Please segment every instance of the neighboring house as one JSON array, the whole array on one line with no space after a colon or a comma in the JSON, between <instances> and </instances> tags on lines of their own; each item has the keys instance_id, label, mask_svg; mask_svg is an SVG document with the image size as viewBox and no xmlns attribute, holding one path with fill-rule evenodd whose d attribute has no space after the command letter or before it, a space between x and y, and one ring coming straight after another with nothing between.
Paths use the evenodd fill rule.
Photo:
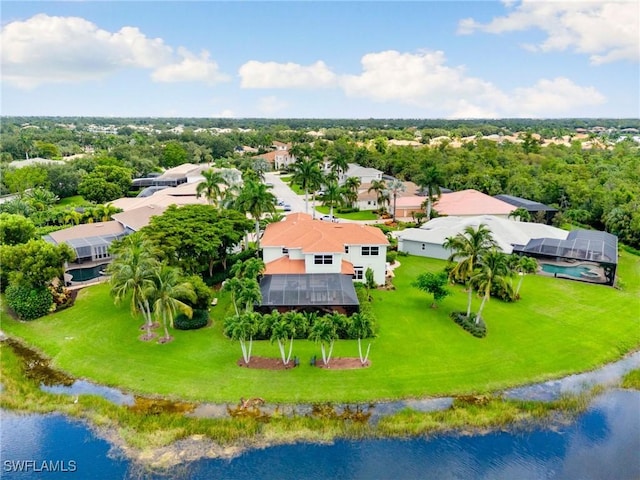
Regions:
<instances>
[{"instance_id":1,"label":"neighboring house","mask_svg":"<svg viewBox=\"0 0 640 480\"><path fill-rule=\"evenodd\" d=\"M57 160L53 160L39 157L36 157L23 160L15 160L10 162L9 166L17 169L28 166L39 165L45 165L49 164L50 165L55 164L60 165L64 165L64 162Z\"/></svg>"},{"instance_id":2,"label":"neighboring house","mask_svg":"<svg viewBox=\"0 0 640 480\"><path fill-rule=\"evenodd\" d=\"M350 163L352 164L348 164L348 168L346 172L341 173L338 180L341 185L346 182L347 178L354 177L359 178L361 184L369 184L376 180L382 180L383 172L374 168L363 167L357 164Z\"/></svg>"},{"instance_id":3,"label":"neighboring house","mask_svg":"<svg viewBox=\"0 0 640 480\"><path fill-rule=\"evenodd\" d=\"M480 192L472 189L442 194L434 203L433 208L441 216L466 216L491 215L508 218L509 214L517 208L513 205Z\"/></svg>"},{"instance_id":4,"label":"neighboring house","mask_svg":"<svg viewBox=\"0 0 640 480\"><path fill-rule=\"evenodd\" d=\"M163 186L174 187L186 183L192 183L197 182L202 179L201 173L205 170L211 168L211 164L193 164L187 163L166 170L161 174L149 174L148 177L132 179L132 189L154 186Z\"/></svg>"},{"instance_id":5,"label":"neighboring house","mask_svg":"<svg viewBox=\"0 0 640 480\"><path fill-rule=\"evenodd\" d=\"M371 187L371 183L364 183L359 187L358 194L357 206L359 210L375 210L379 208L377 201L378 195L375 191L368 191ZM419 192L419 188L415 183L408 181L404 181L405 191L399 194L398 198L415 196ZM391 210L393 206L393 199L389 193L389 203L384 205L389 210ZM382 178L387 185L393 178L385 175ZM424 203L426 197L420 197Z\"/></svg>"},{"instance_id":6,"label":"neighboring house","mask_svg":"<svg viewBox=\"0 0 640 480\"><path fill-rule=\"evenodd\" d=\"M266 161L271 165L273 170L285 170L292 164L296 162L296 157L291 154L289 150L292 145L281 142L274 141L272 145L274 150L255 156L256 159L260 158Z\"/></svg>"},{"instance_id":7,"label":"neighboring house","mask_svg":"<svg viewBox=\"0 0 640 480\"><path fill-rule=\"evenodd\" d=\"M183 183L178 186L174 187L163 188L154 192L150 196L125 197L109 202L114 206L126 211L152 205L167 207L171 205L207 204L208 200L202 195L198 198L196 194L198 182Z\"/></svg>"},{"instance_id":8,"label":"neighboring house","mask_svg":"<svg viewBox=\"0 0 640 480\"><path fill-rule=\"evenodd\" d=\"M503 194L499 195L495 195L494 198L510 204L518 208L523 208L527 210L532 217L543 216L546 222L550 223L554 216L558 211L557 209L538 202L515 196Z\"/></svg>"},{"instance_id":9,"label":"neighboring house","mask_svg":"<svg viewBox=\"0 0 640 480\"><path fill-rule=\"evenodd\" d=\"M106 222L100 222L83 224L56 231L44 236L43 239L56 245L63 243L68 244L74 251L76 255L75 263L81 264L85 262L92 262L108 260L112 257L109 252L109 245L115 240L124 237L127 233L124 226L118 221L113 220Z\"/></svg>"},{"instance_id":10,"label":"neighboring house","mask_svg":"<svg viewBox=\"0 0 640 480\"><path fill-rule=\"evenodd\" d=\"M354 281L365 282L365 271L370 267L374 274L374 282L384 285L386 272L386 253L389 242L382 231L374 227L352 223L336 223L313 220L311 216L303 213L290 214L284 221L268 224L261 242L266 268L261 283L263 298L262 309L341 309L347 311L357 309L358 303L353 286Z\"/></svg>"},{"instance_id":11,"label":"neighboring house","mask_svg":"<svg viewBox=\"0 0 640 480\"><path fill-rule=\"evenodd\" d=\"M419 228L411 228L400 231L394 234L398 240L398 250L414 255L442 259L446 259L453 253L442 246L448 237L454 237L458 234L463 232L466 227L470 226L475 229L482 223L490 229L499 249L505 253L510 254L518 246L526 245L532 238L549 238L564 240L570 232L543 224L523 222L488 215L468 217L450 216L434 218Z\"/></svg>"}]
</instances>

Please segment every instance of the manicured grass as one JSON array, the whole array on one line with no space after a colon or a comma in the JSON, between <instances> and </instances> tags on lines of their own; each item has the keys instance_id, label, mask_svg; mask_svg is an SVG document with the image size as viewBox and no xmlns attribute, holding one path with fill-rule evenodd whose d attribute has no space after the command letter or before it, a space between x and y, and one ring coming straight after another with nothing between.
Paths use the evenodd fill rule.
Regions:
<instances>
[{"instance_id":1,"label":"manicured grass","mask_svg":"<svg viewBox=\"0 0 640 480\"><path fill-rule=\"evenodd\" d=\"M338 218L346 219L351 220L361 220L365 221L370 220L377 220L378 216L371 211L365 210L355 212L347 213L338 213L334 207L334 216ZM324 206L317 206L316 210L324 214L329 214L331 208Z\"/></svg>"},{"instance_id":2,"label":"manicured grass","mask_svg":"<svg viewBox=\"0 0 640 480\"><path fill-rule=\"evenodd\" d=\"M76 196L67 197L62 199L58 202L58 206L79 206L84 205L87 203L85 199L80 195L76 195Z\"/></svg>"},{"instance_id":3,"label":"manicured grass","mask_svg":"<svg viewBox=\"0 0 640 480\"><path fill-rule=\"evenodd\" d=\"M640 259L623 252L620 257L619 274L624 284L624 290L533 275L526 277L521 292L523 299L510 305L493 299L485 308L484 316L489 333L483 340L472 337L447 318L451 310L465 310L466 296L461 287L451 287L454 293L443 301L439 309L430 309L431 297L410 285L419 272L441 270L444 262L416 257L398 257L402 265L396 269L395 290L373 290L373 307L381 329L371 351L372 367L342 371L313 368L307 363L312 355L320 356L319 346L299 339L294 345L294 353L302 360L299 368L283 371L265 371L237 367L236 362L240 357L239 344L222 337L222 320L231 310L227 296L221 294L218 306L212 309L213 325L197 331L172 331L175 340L167 345L138 341L140 319L131 318L128 306L114 307L105 284L82 290L74 307L30 323L16 322L3 314L2 329L9 335L20 337L52 358L54 365L74 375L137 392L194 400L236 403L240 397L261 397L271 402L359 401L456 394L481 393L591 369L640 347L639 295L640 291ZM277 345L262 340L254 346L254 355L278 357ZM357 342L338 341L334 356L357 356ZM474 311L479 307L480 299L474 297Z\"/></svg>"}]
</instances>

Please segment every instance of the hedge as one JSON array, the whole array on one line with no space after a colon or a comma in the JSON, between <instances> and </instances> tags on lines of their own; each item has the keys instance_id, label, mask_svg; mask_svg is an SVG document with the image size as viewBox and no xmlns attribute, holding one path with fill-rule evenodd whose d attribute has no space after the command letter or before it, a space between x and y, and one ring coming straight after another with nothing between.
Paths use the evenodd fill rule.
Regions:
<instances>
[{"instance_id":1,"label":"hedge","mask_svg":"<svg viewBox=\"0 0 640 480\"><path fill-rule=\"evenodd\" d=\"M193 309L193 313L192 318L190 318L184 314L179 314L174 320L174 327L179 330L192 330L201 328L207 325L209 320L209 314L208 310Z\"/></svg>"}]
</instances>

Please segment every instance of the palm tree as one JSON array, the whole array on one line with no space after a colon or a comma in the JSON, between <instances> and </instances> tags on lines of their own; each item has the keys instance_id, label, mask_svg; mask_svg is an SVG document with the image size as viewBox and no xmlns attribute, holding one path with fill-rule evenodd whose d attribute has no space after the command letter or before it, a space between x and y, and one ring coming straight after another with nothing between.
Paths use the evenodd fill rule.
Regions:
<instances>
[{"instance_id":1,"label":"palm tree","mask_svg":"<svg viewBox=\"0 0 640 480\"><path fill-rule=\"evenodd\" d=\"M317 189L322 183L323 178L321 170L319 166L319 160L315 158L301 158L292 165L293 172L292 181L298 184L304 190L305 196L305 213L308 213L308 191Z\"/></svg>"},{"instance_id":2,"label":"palm tree","mask_svg":"<svg viewBox=\"0 0 640 480\"><path fill-rule=\"evenodd\" d=\"M301 313L293 312L288 312L285 314L280 316L280 318L271 325L271 334L270 341L272 342L277 341L284 366L288 364L291 358L294 338L297 332L296 326L299 322L299 318L304 319L303 315ZM289 342L289 348L288 355L285 351L285 345L288 340Z\"/></svg>"},{"instance_id":3,"label":"palm tree","mask_svg":"<svg viewBox=\"0 0 640 480\"><path fill-rule=\"evenodd\" d=\"M400 180L395 178L389 182L388 187L389 192L393 199L393 206L392 219L394 223L396 220L396 203L398 195L403 192L406 191L406 187L404 183Z\"/></svg>"},{"instance_id":4,"label":"palm tree","mask_svg":"<svg viewBox=\"0 0 640 480\"><path fill-rule=\"evenodd\" d=\"M224 334L231 339L240 342L243 358L245 365L249 363L251 359L253 340L253 336L257 333L259 324L259 314L252 312L246 312L242 314L229 317L225 320Z\"/></svg>"},{"instance_id":5,"label":"palm tree","mask_svg":"<svg viewBox=\"0 0 640 480\"><path fill-rule=\"evenodd\" d=\"M123 211L122 210L109 203L108 204L98 205L93 209L93 213L95 217L98 221L105 222L111 220L112 215Z\"/></svg>"},{"instance_id":6,"label":"palm tree","mask_svg":"<svg viewBox=\"0 0 640 480\"><path fill-rule=\"evenodd\" d=\"M325 366L329 363L332 353L335 340L338 338L337 331L337 327L336 316L340 316L340 314L333 313L333 314L326 315L317 319L311 327L308 338L316 343L320 343L323 362Z\"/></svg>"},{"instance_id":7,"label":"palm tree","mask_svg":"<svg viewBox=\"0 0 640 480\"><path fill-rule=\"evenodd\" d=\"M155 273L153 281L145 290L145 296L155 298L153 309L156 316L161 322L163 326L165 335L161 341L166 343L171 338L168 331L168 324L173 328L174 323L174 319L179 312L184 314L191 319L193 313L192 308L177 298L184 298L192 301L196 301L196 295L191 283L182 281L180 269L163 264L159 268Z\"/></svg>"},{"instance_id":8,"label":"palm tree","mask_svg":"<svg viewBox=\"0 0 640 480\"><path fill-rule=\"evenodd\" d=\"M361 184L361 181L359 177L348 177L345 182L344 187L343 185L344 190L343 194L350 208L354 208L354 204L357 202L358 194L358 190Z\"/></svg>"},{"instance_id":9,"label":"palm tree","mask_svg":"<svg viewBox=\"0 0 640 480\"><path fill-rule=\"evenodd\" d=\"M511 289L511 284L507 281L507 277L512 273L509 267L508 257L503 253L494 248L481 255L479 263L479 269L472 275L470 283L473 285L484 295L474 323L479 323L486 301L489 300L492 288L496 286L506 290Z\"/></svg>"},{"instance_id":10,"label":"palm tree","mask_svg":"<svg viewBox=\"0 0 640 480\"><path fill-rule=\"evenodd\" d=\"M145 320L146 335L145 339L152 338L151 330L153 326L149 298L145 293L152 285L154 276L160 265L155 257L155 251L151 244L140 235L134 234L125 237L122 241L115 244L112 249L115 258L107 268L107 272L110 276L111 295L115 297L115 303L118 304L131 292L131 314L142 313Z\"/></svg>"},{"instance_id":11,"label":"palm tree","mask_svg":"<svg viewBox=\"0 0 640 480\"><path fill-rule=\"evenodd\" d=\"M275 207L277 200L275 196L268 190L272 187L260 182L253 180L247 180L235 202L236 208L242 212L247 212L251 215L255 222L255 230L257 250L256 252L259 256L260 242L260 220L263 215L269 213L274 213L276 209Z\"/></svg>"},{"instance_id":12,"label":"palm tree","mask_svg":"<svg viewBox=\"0 0 640 480\"><path fill-rule=\"evenodd\" d=\"M369 342L365 355L362 354L361 339L364 338L371 338L375 336L373 320L371 318L367 313L357 312L351 316L351 321L349 327L349 334L351 338L357 337L358 341L358 348L360 361L363 365L367 362L371 346L371 342Z\"/></svg>"},{"instance_id":13,"label":"palm tree","mask_svg":"<svg viewBox=\"0 0 640 480\"><path fill-rule=\"evenodd\" d=\"M344 155L336 154L331 156L329 159L330 168L333 173L334 171L337 175L344 174L348 169L348 159Z\"/></svg>"},{"instance_id":14,"label":"palm tree","mask_svg":"<svg viewBox=\"0 0 640 480\"><path fill-rule=\"evenodd\" d=\"M457 262L449 274L450 279L461 281L467 286L468 292L467 318L470 317L471 310L472 290L470 282L480 257L496 245L489 228L485 224L481 224L475 229L471 226L467 226L463 232L459 233L454 237L448 237L443 244L444 248L451 250L453 252L448 259L449 262Z\"/></svg>"},{"instance_id":15,"label":"palm tree","mask_svg":"<svg viewBox=\"0 0 640 480\"><path fill-rule=\"evenodd\" d=\"M427 165L417 177L417 182L419 186L426 190L427 196L426 219L428 222L431 218L432 206L433 199L441 197L441 190L439 185L443 182L440 170L434 165Z\"/></svg>"},{"instance_id":16,"label":"palm tree","mask_svg":"<svg viewBox=\"0 0 640 480\"><path fill-rule=\"evenodd\" d=\"M83 218L83 214L79 212L73 208L72 208L65 212L64 221L65 224L69 224L78 225Z\"/></svg>"},{"instance_id":17,"label":"palm tree","mask_svg":"<svg viewBox=\"0 0 640 480\"><path fill-rule=\"evenodd\" d=\"M222 194L221 185L226 185L226 181L220 172L210 169L202 172L202 176L206 179L198 184L196 190L196 197L198 198L204 196L210 205L216 206L217 205Z\"/></svg>"},{"instance_id":18,"label":"palm tree","mask_svg":"<svg viewBox=\"0 0 640 480\"><path fill-rule=\"evenodd\" d=\"M379 208L380 213L384 212L385 204L389 198L388 192L386 184L384 180L372 180L370 187L367 191L369 193L373 190L376 194L376 201Z\"/></svg>"},{"instance_id":19,"label":"palm tree","mask_svg":"<svg viewBox=\"0 0 640 480\"><path fill-rule=\"evenodd\" d=\"M509 212L508 218L513 218L519 221L524 222L530 222L532 219L530 212L525 208L523 207L518 207L510 213Z\"/></svg>"},{"instance_id":20,"label":"palm tree","mask_svg":"<svg viewBox=\"0 0 640 480\"><path fill-rule=\"evenodd\" d=\"M333 219L333 213L334 207L338 205L341 197L341 189L336 180L325 183L324 194L322 198L322 202L324 206L329 206L330 210L330 215Z\"/></svg>"},{"instance_id":21,"label":"palm tree","mask_svg":"<svg viewBox=\"0 0 640 480\"><path fill-rule=\"evenodd\" d=\"M244 278L240 280L240 290L237 294L238 303L244 303L245 308L245 312L252 312L254 305L260 303L262 299L261 289L257 280L250 278Z\"/></svg>"},{"instance_id":22,"label":"palm tree","mask_svg":"<svg viewBox=\"0 0 640 480\"><path fill-rule=\"evenodd\" d=\"M519 298L519 292L521 288L523 281L525 275L529 273L533 273L537 271L538 266L538 262L533 258L524 256L520 256L514 266L514 270L518 273L519 279L517 287L515 293L516 298Z\"/></svg>"}]
</instances>

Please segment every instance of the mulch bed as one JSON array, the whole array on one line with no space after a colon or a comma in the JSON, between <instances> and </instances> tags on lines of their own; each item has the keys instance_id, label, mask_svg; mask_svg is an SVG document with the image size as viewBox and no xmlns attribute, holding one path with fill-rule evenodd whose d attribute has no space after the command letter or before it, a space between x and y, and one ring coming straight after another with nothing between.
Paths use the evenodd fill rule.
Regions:
<instances>
[{"instance_id":1,"label":"mulch bed","mask_svg":"<svg viewBox=\"0 0 640 480\"><path fill-rule=\"evenodd\" d=\"M272 358L253 356L247 364L242 358L237 361L237 365L241 367L259 369L278 370L282 370L294 368L294 364L293 359L288 365L284 365L280 358ZM345 369L356 369L369 367L372 362L368 361L363 365L358 358L332 358L326 367L322 362L322 358L316 360L316 367L336 370Z\"/></svg>"}]
</instances>

